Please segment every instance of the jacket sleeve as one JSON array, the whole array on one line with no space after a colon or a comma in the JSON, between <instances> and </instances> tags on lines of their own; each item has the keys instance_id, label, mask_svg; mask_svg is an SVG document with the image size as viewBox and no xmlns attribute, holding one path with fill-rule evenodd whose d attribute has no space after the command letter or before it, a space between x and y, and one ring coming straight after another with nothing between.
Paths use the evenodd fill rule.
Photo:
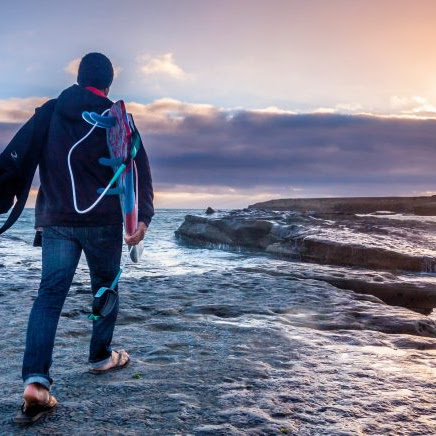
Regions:
<instances>
[{"instance_id":1,"label":"jacket sleeve","mask_svg":"<svg viewBox=\"0 0 436 436\"><path fill-rule=\"evenodd\" d=\"M33 167L36 162L37 165L42 149L42 145L45 138L56 101L56 98L48 101L42 106L35 109L35 114L19 129L5 149L0 155L0 180L9 176L23 176L23 171Z\"/></svg>"},{"instance_id":2,"label":"jacket sleeve","mask_svg":"<svg viewBox=\"0 0 436 436\"><path fill-rule=\"evenodd\" d=\"M35 118L34 114L18 131L5 149L0 155L0 213L5 213L13 206L15 197L25 184L28 178L32 178L36 169L36 160L34 156L30 155L29 151L32 146L32 139L34 130ZM31 175L29 170L34 172Z\"/></svg>"},{"instance_id":3,"label":"jacket sleeve","mask_svg":"<svg viewBox=\"0 0 436 436\"><path fill-rule=\"evenodd\" d=\"M152 182L150 167L148 158L141 139L140 146L135 159L138 175L138 188L139 192L138 197L138 221L143 221L148 227L154 214L153 200L154 196Z\"/></svg>"},{"instance_id":4,"label":"jacket sleeve","mask_svg":"<svg viewBox=\"0 0 436 436\"><path fill-rule=\"evenodd\" d=\"M6 221L0 230L0 234L7 230L19 217L26 202L37 166L56 100L48 100L42 107L36 109L35 114L20 128L6 148L0 155L0 213L6 213L13 204L15 196L17 200L11 213Z\"/></svg>"}]
</instances>

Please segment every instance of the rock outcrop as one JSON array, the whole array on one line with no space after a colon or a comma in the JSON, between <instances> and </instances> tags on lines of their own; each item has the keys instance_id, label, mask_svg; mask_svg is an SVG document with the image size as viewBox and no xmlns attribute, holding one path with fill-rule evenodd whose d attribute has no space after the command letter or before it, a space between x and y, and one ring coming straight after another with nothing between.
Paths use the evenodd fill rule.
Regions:
<instances>
[{"instance_id":1,"label":"rock outcrop","mask_svg":"<svg viewBox=\"0 0 436 436\"><path fill-rule=\"evenodd\" d=\"M386 303L406 307L427 314L436 306L436 290L433 284L422 281L403 281L391 273L404 273L436 272L436 257L431 236L436 230L436 223L429 221L418 221L414 222L389 219L385 216L361 216L337 213L334 220L318 217L311 212L281 211L251 208L210 217L187 215L183 223L176 232L177 237L187 243L206 246L216 246L222 248L255 250L267 253L286 259L340 267L352 267L347 274L310 273L312 278L327 282L339 288L352 290L360 293L375 295ZM362 269L373 270L373 274L353 273Z\"/></svg>"},{"instance_id":2,"label":"rock outcrop","mask_svg":"<svg viewBox=\"0 0 436 436\"><path fill-rule=\"evenodd\" d=\"M284 215L279 213L245 210L214 218L209 218L187 214L183 223L176 232L176 236L190 243L226 245L230 247L259 249L289 259L323 264L369 268L377 270L400 270L412 272L436 272L436 257L428 255L428 251L416 249L411 253L397 249L392 244L401 242L394 239L401 231L405 238L409 237L404 228L395 223L379 218L358 218L348 220L344 219L337 222L326 221L322 222L307 214L290 214ZM414 227L425 226L432 226L436 228L436 224L415 223Z\"/></svg>"}]
</instances>

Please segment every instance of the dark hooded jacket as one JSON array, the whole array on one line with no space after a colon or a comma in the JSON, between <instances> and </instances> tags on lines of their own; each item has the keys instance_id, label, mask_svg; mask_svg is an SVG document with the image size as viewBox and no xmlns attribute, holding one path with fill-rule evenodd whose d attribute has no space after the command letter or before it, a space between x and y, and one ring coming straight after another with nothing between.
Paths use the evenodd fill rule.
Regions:
<instances>
[{"instance_id":1,"label":"dark hooded jacket","mask_svg":"<svg viewBox=\"0 0 436 436\"><path fill-rule=\"evenodd\" d=\"M82 112L87 111L101 113L112 105L111 101L77 85L73 85L62 92L58 99L49 102L52 112L47 131L38 154L39 171L41 183L37 198L35 212L35 227L41 227L54 225L65 226L92 226L122 223L122 217L118 196L105 196L93 210L84 214L77 213L74 208L71 182L67 162L68 153L72 146L90 130L91 126L82 119ZM97 189L106 187L113 174L111 168L99 165L98 158L109 157L105 130L97 128L72 152L71 162L76 188L77 205L79 209L87 209L98 197ZM148 225L154 213L152 183L148 159L142 144L136 158L139 180L138 219ZM38 132L46 127L39 124L35 121L33 131Z\"/></svg>"},{"instance_id":2,"label":"dark hooded jacket","mask_svg":"<svg viewBox=\"0 0 436 436\"><path fill-rule=\"evenodd\" d=\"M34 114L18 131L5 149L0 155L0 214L4 214L13 208L0 230L0 234L10 228L19 217L26 203L34 176L42 151L43 146L47 138L48 129L53 111L56 103L56 99L47 101L42 107L36 109Z\"/></svg>"}]
</instances>

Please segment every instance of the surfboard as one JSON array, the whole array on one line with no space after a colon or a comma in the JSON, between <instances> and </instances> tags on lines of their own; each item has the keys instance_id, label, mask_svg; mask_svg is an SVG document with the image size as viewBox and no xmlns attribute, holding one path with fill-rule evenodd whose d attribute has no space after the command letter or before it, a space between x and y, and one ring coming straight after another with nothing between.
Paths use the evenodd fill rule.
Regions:
<instances>
[{"instance_id":1,"label":"surfboard","mask_svg":"<svg viewBox=\"0 0 436 436\"><path fill-rule=\"evenodd\" d=\"M126 167L117 180L117 188L110 190L112 194L116 194L119 196L125 230L128 235L132 235L136 231L138 224L138 176L134 159L139 145L135 138L136 129L131 114L127 114L124 102L121 99L112 105L107 114L103 116L93 112L89 112L83 113L83 118L89 123L106 129L107 143L110 155L110 159L103 158L99 160L100 164L111 166L115 174L123 163ZM143 245L142 241L137 245L129 247L129 254L133 262L139 262L143 251Z\"/></svg>"}]
</instances>

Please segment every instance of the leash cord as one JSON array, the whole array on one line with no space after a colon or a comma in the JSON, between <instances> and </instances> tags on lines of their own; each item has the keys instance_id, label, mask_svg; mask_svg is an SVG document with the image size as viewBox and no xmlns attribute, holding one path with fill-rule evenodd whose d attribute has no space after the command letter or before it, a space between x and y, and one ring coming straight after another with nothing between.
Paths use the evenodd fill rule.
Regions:
<instances>
[{"instance_id":1,"label":"leash cord","mask_svg":"<svg viewBox=\"0 0 436 436\"><path fill-rule=\"evenodd\" d=\"M85 209L81 210L78 208L77 201L75 185L74 177L71 164L71 157L72 153L77 146L90 136L90 134L94 131L98 124L96 121L95 123L85 136L84 136L72 146L68 154L67 160L72 188L73 198L74 207L77 213L83 214L87 213L97 206L106 194L111 187L116 181L119 177L126 167L124 164L122 164L112 178L109 183L97 199L92 205ZM106 109L100 116L104 116L110 109Z\"/></svg>"}]
</instances>

